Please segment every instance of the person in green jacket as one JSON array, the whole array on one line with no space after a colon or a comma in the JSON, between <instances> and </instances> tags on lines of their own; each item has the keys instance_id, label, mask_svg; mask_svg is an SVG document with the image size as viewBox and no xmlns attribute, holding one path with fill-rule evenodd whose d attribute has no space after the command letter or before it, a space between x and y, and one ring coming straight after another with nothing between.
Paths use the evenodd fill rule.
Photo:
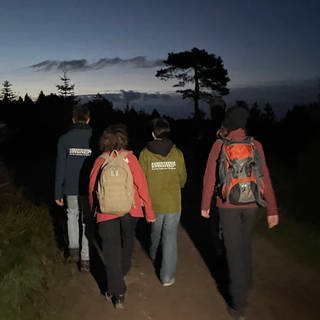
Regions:
<instances>
[{"instance_id":1,"label":"person in green jacket","mask_svg":"<svg viewBox=\"0 0 320 320\"><path fill-rule=\"evenodd\" d=\"M187 175L183 153L174 144L169 138L170 132L170 126L168 121L163 118L157 118L152 120L152 133L153 141L148 142L146 146L141 152L139 157L139 161L146 177L154 211L156 215L156 220L151 227L151 242L149 252L151 260L155 263L160 242L162 250L162 257L160 269L160 279L164 287L174 285L177 260L177 232L181 214L181 189L186 184Z\"/></svg>"}]
</instances>

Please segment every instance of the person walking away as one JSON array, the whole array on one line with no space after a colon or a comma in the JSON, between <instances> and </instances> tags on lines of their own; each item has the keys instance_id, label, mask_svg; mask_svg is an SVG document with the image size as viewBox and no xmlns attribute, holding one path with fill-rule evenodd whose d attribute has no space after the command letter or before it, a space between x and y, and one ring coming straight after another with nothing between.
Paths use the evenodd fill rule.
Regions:
<instances>
[{"instance_id":1,"label":"person walking away","mask_svg":"<svg viewBox=\"0 0 320 320\"><path fill-rule=\"evenodd\" d=\"M69 252L67 260L78 264L80 259L80 271L89 271L89 246L86 228L89 216L88 187L90 169L87 168L92 151L90 145L92 130L89 125L90 117L90 111L86 105L77 105L73 107L72 120L73 124L70 130L59 138L57 146L56 168L55 181L55 201L58 206L62 206L66 205L67 221L68 245Z\"/></svg>"},{"instance_id":2,"label":"person walking away","mask_svg":"<svg viewBox=\"0 0 320 320\"><path fill-rule=\"evenodd\" d=\"M203 180L201 211L202 218L210 218L210 204L214 195L223 233L229 272L230 312L236 319L245 319L248 292L252 284L251 247L253 225L259 206L265 206L267 211L267 221L270 229L279 223L277 204L262 144L255 139L247 136L245 129L249 113L248 109L238 106L227 109L221 128L217 133L219 138L213 144L209 155ZM233 171L230 180L240 177L240 171L235 174L236 166L232 167L230 158L233 150L240 150L239 146L246 150L253 150L257 158L251 158L250 166L246 167L245 179L252 179L252 183L241 185L230 190L230 194L227 194L229 189L225 187L221 189L221 168L225 170L226 162ZM257 171L260 164L262 180L257 182L260 188L253 189L254 180L250 174L253 170ZM217 180L217 170L220 170L220 175ZM213 192L218 185L218 194ZM255 200L249 198L255 193ZM233 161L242 163L240 158ZM262 190L263 196L261 196L260 190ZM221 167L222 158L224 162Z\"/></svg>"},{"instance_id":3,"label":"person walking away","mask_svg":"<svg viewBox=\"0 0 320 320\"><path fill-rule=\"evenodd\" d=\"M124 301L127 288L125 283L124 276L130 271L134 240L136 223L138 218L144 217L144 213L141 206L144 206L145 212L145 217L148 222L153 222L155 219L148 190L146 179L137 159L131 151L126 150L128 143L128 137L125 125L121 124L114 124L106 128L103 133L100 140L100 148L102 153L96 160L94 164L90 175L89 190L89 201L96 218L98 234L101 240L102 252L105 268L107 282L106 299L113 302L115 308L120 309L124 308ZM128 194L133 194L130 204L124 209L122 197ZM125 167L121 169L117 169L113 159L118 159L117 166L126 166L129 168L129 174L125 175ZM123 190L129 189L129 193L123 194ZM119 185L119 177L123 176L121 181L122 185ZM128 184L132 183L123 189L124 183ZM109 191L104 196L104 189ZM130 191L131 186L133 192Z\"/></svg>"},{"instance_id":4,"label":"person walking away","mask_svg":"<svg viewBox=\"0 0 320 320\"><path fill-rule=\"evenodd\" d=\"M170 126L168 121L163 118L158 118L152 120L152 133L153 141L148 142L147 146L140 152L139 161L146 176L153 206L156 213L156 220L151 227L151 242L149 251L151 260L155 263L159 246L161 242L162 256L160 271L160 280L164 286L171 286L175 281L177 258L177 232L181 214L181 189L186 184L187 175L184 158L182 151L176 147L169 138L170 132Z\"/></svg>"}]
</instances>

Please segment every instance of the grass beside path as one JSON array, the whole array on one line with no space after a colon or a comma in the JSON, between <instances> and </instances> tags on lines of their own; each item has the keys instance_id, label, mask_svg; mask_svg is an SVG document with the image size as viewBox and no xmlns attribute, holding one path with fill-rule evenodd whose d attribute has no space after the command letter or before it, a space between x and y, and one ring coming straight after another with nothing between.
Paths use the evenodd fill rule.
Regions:
<instances>
[{"instance_id":1,"label":"grass beside path","mask_svg":"<svg viewBox=\"0 0 320 320\"><path fill-rule=\"evenodd\" d=\"M301 263L313 268L320 272L320 228L314 225L299 221L285 214L280 216L280 222L278 226L270 230L267 228L265 214L261 212L258 218L257 225L257 233L269 239L274 245L290 255L293 259L299 263Z\"/></svg>"},{"instance_id":2,"label":"grass beside path","mask_svg":"<svg viewBox=\"0 0 320 320\"><path fill-rule=\"evenodd\" d=\"M36 205L22 196L15 188L2 170L0 182L0 318L8 320L42 319L42 312L45 312L46 306L46 293L56 280L55 275L56 268L61 260L55 239L52 221L48 207L44 205Z\"/></svg>"}]
</instances>

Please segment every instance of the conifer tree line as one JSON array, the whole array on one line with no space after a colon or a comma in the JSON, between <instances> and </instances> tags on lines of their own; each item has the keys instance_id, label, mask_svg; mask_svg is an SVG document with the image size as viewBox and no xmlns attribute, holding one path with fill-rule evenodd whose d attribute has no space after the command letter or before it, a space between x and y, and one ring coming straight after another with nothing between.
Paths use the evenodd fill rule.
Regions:
<instances>
[{"instance_id":1,"label":"conifer tree line","mask_svg":"<svg viewBox=\"0 0 320 320\"><path fill-rule=\"evenodd\" d=\"M309 170L317 155L317 147L320 136L320 101L304 105L294 105L280 121L276 116L270 103L261 106L256 103L250 105L245 101L236 101L235 103L247 107L250 111L248 126L248 133L263 143L271 166L275 188L280 195L289 193L290 199L317 199L316 181L320 179L318 171ZM226 85L230 79L221 58L194 47L192 50L178 53L169 53L163 67L156 72L155 76L164 81L177 80L174 86L184 99L192 99L194 103L194 115L188 119L173 119L163 114L171 123L173 140L193 158L189 163L196 164L196 168L190 168L200 177L211 145L215 138L215 132L219 128L226 106L222 97L230 92ZM34 102L27 93L24 98L16 96L13 85L8 80L4 80L0 92L0 121L6 124L10 141L9 149L13 150L13 142L17 145L24 147L42 148L47 154L55 156L57 138L71 126L71 113L73 105L80 102L74 94L75 87L65 71L60 78L61 83L56 86L58 92L45 95L41 90L38 97ZM98 93L87 104L91 111L91 122L94 138L97 141L103 129L111 123L122 122L127 124L131 144L129 147L137 154L150 138L149 124L151 119L160 115L155 109L150 112L138 111L128 105L124 110L115 109L112 102ZM300 201L293 204L294 209L300 217L308 209L308 219L320 225L320 218L313 206L313 201ZM201 99L210 105L210 115L205 116L199 106ZM298 185L308 187L294 188ZM0 143L5 139L1 136Z\"/></svg>"}]
</instances>

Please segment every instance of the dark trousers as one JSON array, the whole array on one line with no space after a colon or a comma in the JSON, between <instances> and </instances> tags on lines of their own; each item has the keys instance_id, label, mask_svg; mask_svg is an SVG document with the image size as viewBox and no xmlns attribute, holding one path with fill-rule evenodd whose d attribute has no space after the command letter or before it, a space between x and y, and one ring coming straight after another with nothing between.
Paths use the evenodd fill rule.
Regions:
<instances>
[{"instance_id":1,"label":"dark trousers","mask_svg":"<svg viewBox=\"0 0 320 320\"><path fill-rule=\"evenodd\" d=\"M112 295L117 296L126 292L126 285L123 278L128 272L131 266L131 263L137 218L132 217L129 213L123 216L115 219L102 222L98 224L98 231L101 241L102 249L107 281L108 290Z\"/></svg>"},{"instance_id":2,"label":"dark trousers","mask_svg":"<svg viewBox=\"0 0 320 320\"><path fill-rule=\"evenodd\" d=\"M258 209L254 208L246 209L225 209L219 208L220 221L223 233L229 272L229 288L231 299L231 306L235 309L241 311L246 308L248 291L252 284L252 250L251 246L252 242L252 231L255 219Z\"/></svg>"}]
</instances>

